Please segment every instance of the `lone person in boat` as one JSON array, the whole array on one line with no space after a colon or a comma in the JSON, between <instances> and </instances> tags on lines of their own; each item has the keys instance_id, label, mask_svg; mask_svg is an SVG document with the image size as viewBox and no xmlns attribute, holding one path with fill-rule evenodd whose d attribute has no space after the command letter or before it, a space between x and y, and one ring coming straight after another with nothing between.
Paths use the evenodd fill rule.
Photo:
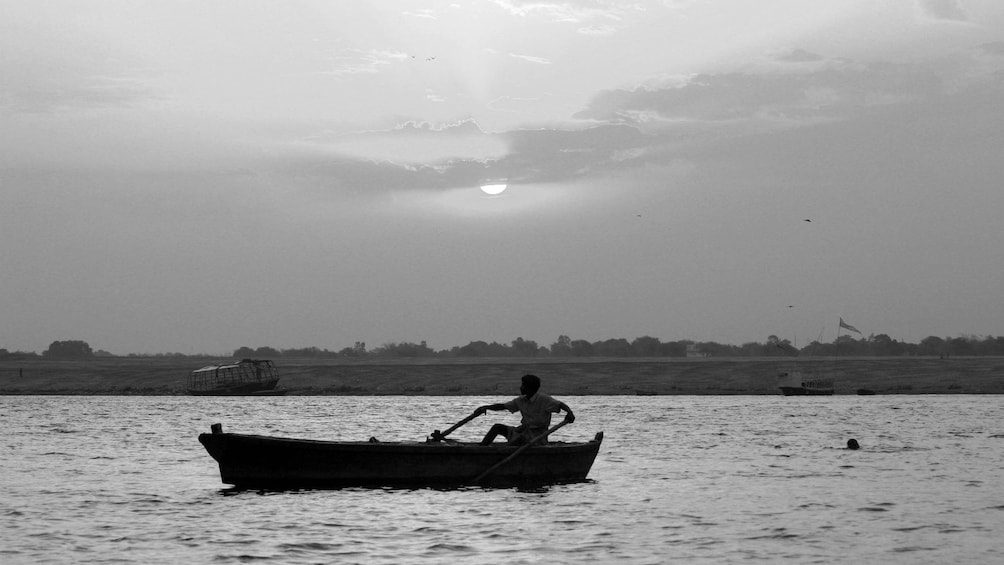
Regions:
<instances>
[{"instance_id":1,"label":"lone person in boat","mask_svg":"<svg viewBox=\"0 0 1004 565\"><path fill-rule=\"evenodd\" d=\"M572 423L575 419L573 412L567 405L539 391L541 384L540 378L535 375L527 374L522 377L520 389L521 396L507 402L481 406L475 410L475 414L481 415L490 410L496 411L507 410L512 413L519 411L522 417L521 425L515 427L498 423L494 424L482 441L481 445L489 445L499 436L505 437L509 443L515 445L524 444L550 429L551 413L566 412L565 421ZM546 443L546 437L539 442Z\"/></svg>"}]
</instances>

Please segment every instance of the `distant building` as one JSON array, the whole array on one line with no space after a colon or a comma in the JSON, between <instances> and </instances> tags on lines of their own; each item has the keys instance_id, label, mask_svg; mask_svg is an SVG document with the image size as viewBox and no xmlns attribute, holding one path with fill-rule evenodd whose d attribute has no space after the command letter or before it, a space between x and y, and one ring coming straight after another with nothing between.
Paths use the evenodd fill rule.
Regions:
<instances>
[{"instance_id":1,"label":"distant building","mask_svg":"<svg viewBox=\"0 0 1004 565\"><path fill-rule=\"evenodd\" d=\"M686 344L686 358L701 358L708 357L707 353L700 352L696 344Z\"/></svg>"}]
</instances>

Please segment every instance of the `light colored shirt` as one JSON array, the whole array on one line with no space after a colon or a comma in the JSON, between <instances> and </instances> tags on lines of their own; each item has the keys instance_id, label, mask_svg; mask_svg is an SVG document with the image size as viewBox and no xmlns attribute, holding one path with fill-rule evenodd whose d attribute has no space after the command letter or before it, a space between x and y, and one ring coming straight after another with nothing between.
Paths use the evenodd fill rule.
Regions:
<instances>
[{"instance_id":1,"label":"light colored shirt","mask_svg":"<svg viewBox=\"0 0 1004 565\"><path fill-rule=\"evenodd\" d=\"M546 429L550 428L551 414L561 412L560 403L548 395L538 392L528 399L524 396L520 396L503 404L512 413L519 411L522 417L521 426L533 429Z\"/></svg>"}]
</instances>

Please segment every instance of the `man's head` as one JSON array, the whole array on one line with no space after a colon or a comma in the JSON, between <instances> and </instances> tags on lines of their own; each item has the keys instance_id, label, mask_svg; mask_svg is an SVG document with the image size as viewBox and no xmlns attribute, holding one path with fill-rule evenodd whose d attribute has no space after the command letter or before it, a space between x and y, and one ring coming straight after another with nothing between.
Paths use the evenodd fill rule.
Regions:
<instances>
[{"instance_id":1,"label":"man's head","mask_svg":"<svg viewBox=\"0 0 1004 565\"><path fill-rule=\"evenodd\" d=\"M520 390L521 394L527 397L533 396L540 388L540 379L535 375L527 374L522 377Z\"/></svg>"}]
</instances>

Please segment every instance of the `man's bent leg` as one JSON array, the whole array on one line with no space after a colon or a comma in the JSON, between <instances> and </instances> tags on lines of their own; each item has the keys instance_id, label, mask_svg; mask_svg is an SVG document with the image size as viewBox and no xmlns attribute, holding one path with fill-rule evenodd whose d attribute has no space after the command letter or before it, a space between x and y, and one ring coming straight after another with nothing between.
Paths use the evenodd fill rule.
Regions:
<instances>
[{"instance_id":1,"label":"man's bent leg","mask_svg":"<svg viewBox=\"0 0 1004 565\"><path fill-rule=\"evenodd\" d=\"M502 424L494 424L481 442L481 445L489 445L494 442L495 438L498 436L508 437L509 426Z\"/></svg>"}]
</instances>

